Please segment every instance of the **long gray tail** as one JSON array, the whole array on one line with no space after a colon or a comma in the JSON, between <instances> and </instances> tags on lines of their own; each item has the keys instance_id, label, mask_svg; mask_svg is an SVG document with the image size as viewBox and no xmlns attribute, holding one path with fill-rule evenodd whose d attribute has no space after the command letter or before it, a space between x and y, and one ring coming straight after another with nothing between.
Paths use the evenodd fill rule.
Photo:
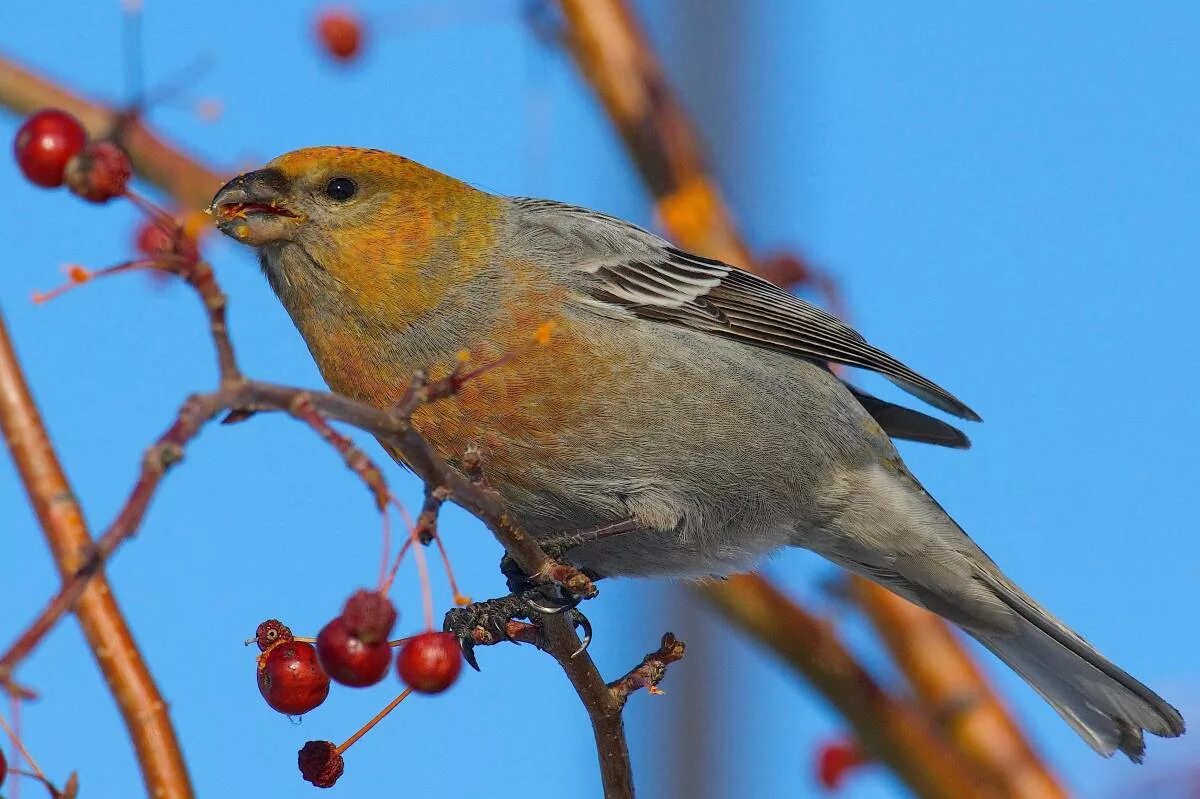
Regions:
<instances>
[{"instance_id":1,"label":"long gray tail","mask_svg":"<svg viewBox=\"0 0 1200 799\"><path fill-rule=\"evenodd\" d=\"M1138 763L1144 755L1144 731L1171 738L1184 733L1182 714L1146 686L1115 665L1016 586L907 472L873 467L858 474L851 487L862 500L849 503L838 519L838 535L808 543L831 559L877 581L905 597L959 625L1024 678L1094 750L1108 757L1119 750Z\"/></svg>"},{"instance_id":2,"label":"long gray tail","mask_svg":"<svg viewBox=\"0 0 1200 799\"><path fill-rule=\"evenodd\" d=\"M1178 711L1145 685L1108 660L1082 638L1051 615L1003 576L988 574L985 569L979 576L1020 619L1015 633L993 634L968 630L981 643L1012 668L1043 696L1092 748L1107 757L1119 750L1135 762L1142 762L1145 748L1143 730L1165 737L1180 736L1184 731L1184 720Z\"/></svg>"}]
</instances>

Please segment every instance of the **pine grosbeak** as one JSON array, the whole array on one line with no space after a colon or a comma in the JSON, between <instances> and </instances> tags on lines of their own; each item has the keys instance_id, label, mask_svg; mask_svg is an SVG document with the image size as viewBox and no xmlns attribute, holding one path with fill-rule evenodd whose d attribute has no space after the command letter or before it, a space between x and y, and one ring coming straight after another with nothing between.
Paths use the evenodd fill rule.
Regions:
<instances>
[{"instance_id":1,"label":"pine grosbeak","mask_svg":"<svg viewBox=\"0 0 1200 799\"><path fill-rule=\"evenodd\" d=\"M520 354L465 385L460 395L419 409L413 424L452 465L473 445L483 451L487 476L521 525L538 537L633 519L638 530L584 544L563 557L602 575L711 576L743 571L780 546L804 546L958 624L1023 676L1097 752L1141 759L1144 731L1175 737L1185 728L1179 711L1103 656L1011 582L910 474L887 435L965 447L966 437L947 424L852 389L827 367L831 362L874 370L943 411L971 420L979 417L949 393L870 344L845 324L762 279L723 263L683 252L653 234L613 217L556 202L494 196L396 155L374 150L325 147L294 151L228 183L212 202L221 230L258 250L264 270L333 390L380 407L394 405L417 369L451 363L464 349L480 360ZM548 346L528 347L532 332L547 320L557 325Z\"/></svg>"}]
</instances>

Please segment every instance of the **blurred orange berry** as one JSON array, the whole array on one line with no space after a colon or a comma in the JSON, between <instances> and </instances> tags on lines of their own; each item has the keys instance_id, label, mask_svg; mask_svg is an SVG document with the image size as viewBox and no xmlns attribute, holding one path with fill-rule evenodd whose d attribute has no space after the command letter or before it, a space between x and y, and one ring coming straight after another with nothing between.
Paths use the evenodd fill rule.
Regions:
<instances>
[{"instance_id":1,"label":"blurred orange berry","mask_svg":"<svg viewBox=\"0 0 1200 799\"><path fill-rule=\"evenodd\" d=\"M358 17L351 12L343 9L330 9L320 13L317 18L316 31L318 40L323 49L337 61L348 62L359 56L363 42L363 27Z\"/></svg>"}]
</instances>

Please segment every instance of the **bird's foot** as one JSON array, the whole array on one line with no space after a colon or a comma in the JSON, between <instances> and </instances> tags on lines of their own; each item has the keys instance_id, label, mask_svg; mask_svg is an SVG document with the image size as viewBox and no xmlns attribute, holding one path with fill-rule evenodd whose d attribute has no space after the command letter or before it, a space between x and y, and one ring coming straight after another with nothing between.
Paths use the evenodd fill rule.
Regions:
<instances>
[{"instance_id":1,"label":"bird's foot","mask_svg":"<svg viewBox=\"0 0 1200 799\"><path fill-rule=\"evenodd\" d=\"M627 533L639 529L640 525L633 518L586 530L559 534L540 539L539 544L552 561L540 575L528 576L507 553L502 559L500 567L507 580L509 590L515 595L526 596L539 587L543 588L541 597L531 596L529 602L534 610L543 614L561 612L566 609L573 609L584 599L593 598L598 592L593 583L603 577L590 569L580 569L560 561L562 555L582 545Z\"/></svg>"},{"instance_id":2,"label":"bird's foot","mask_svg":"<svg viewBox=\"0 0 1200 799\"><path fill-rule=\"evenodd\" d=\"M474 651L475 646L496 644L503 642L530 643L541 649L545 644L542 626L542 616L550 614L536 610L540 600L523 595L511 595L449 610L444 618L443 631L455 634L466 662L478 672L479 666ZM571 605L554 608L551 613L568 612L573 625L584 632L580 647L572 656L576 656L586 650L592 638L592 628L589 620ZM534 593L541 594L541 589L533 589Z\"/></svg>"}]
</instances>

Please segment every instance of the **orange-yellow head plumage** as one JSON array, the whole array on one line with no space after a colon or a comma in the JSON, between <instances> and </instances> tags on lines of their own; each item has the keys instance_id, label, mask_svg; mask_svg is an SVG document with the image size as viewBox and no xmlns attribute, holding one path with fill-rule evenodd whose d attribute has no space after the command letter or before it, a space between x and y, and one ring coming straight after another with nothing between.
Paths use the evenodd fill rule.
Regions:
<instances>
[{"instance_id":1,"label":"orange-yellow head plumage","mask_svg":"<svg viewBox=\"0 0 1200 799\"><path fill-rule=\"evenodd\" d=\"M466 282L490 257L503 200L401 156L377 150L345 147L315 147L293 151L229 183L212 203L220 227L236 239L261 249L269 277L287 304L289 292L328 291L333 282L337 297L355 305L362 317L386 317L389 323L431 312L443 300L448 288Z\"/></svg>"}]
</instances>

